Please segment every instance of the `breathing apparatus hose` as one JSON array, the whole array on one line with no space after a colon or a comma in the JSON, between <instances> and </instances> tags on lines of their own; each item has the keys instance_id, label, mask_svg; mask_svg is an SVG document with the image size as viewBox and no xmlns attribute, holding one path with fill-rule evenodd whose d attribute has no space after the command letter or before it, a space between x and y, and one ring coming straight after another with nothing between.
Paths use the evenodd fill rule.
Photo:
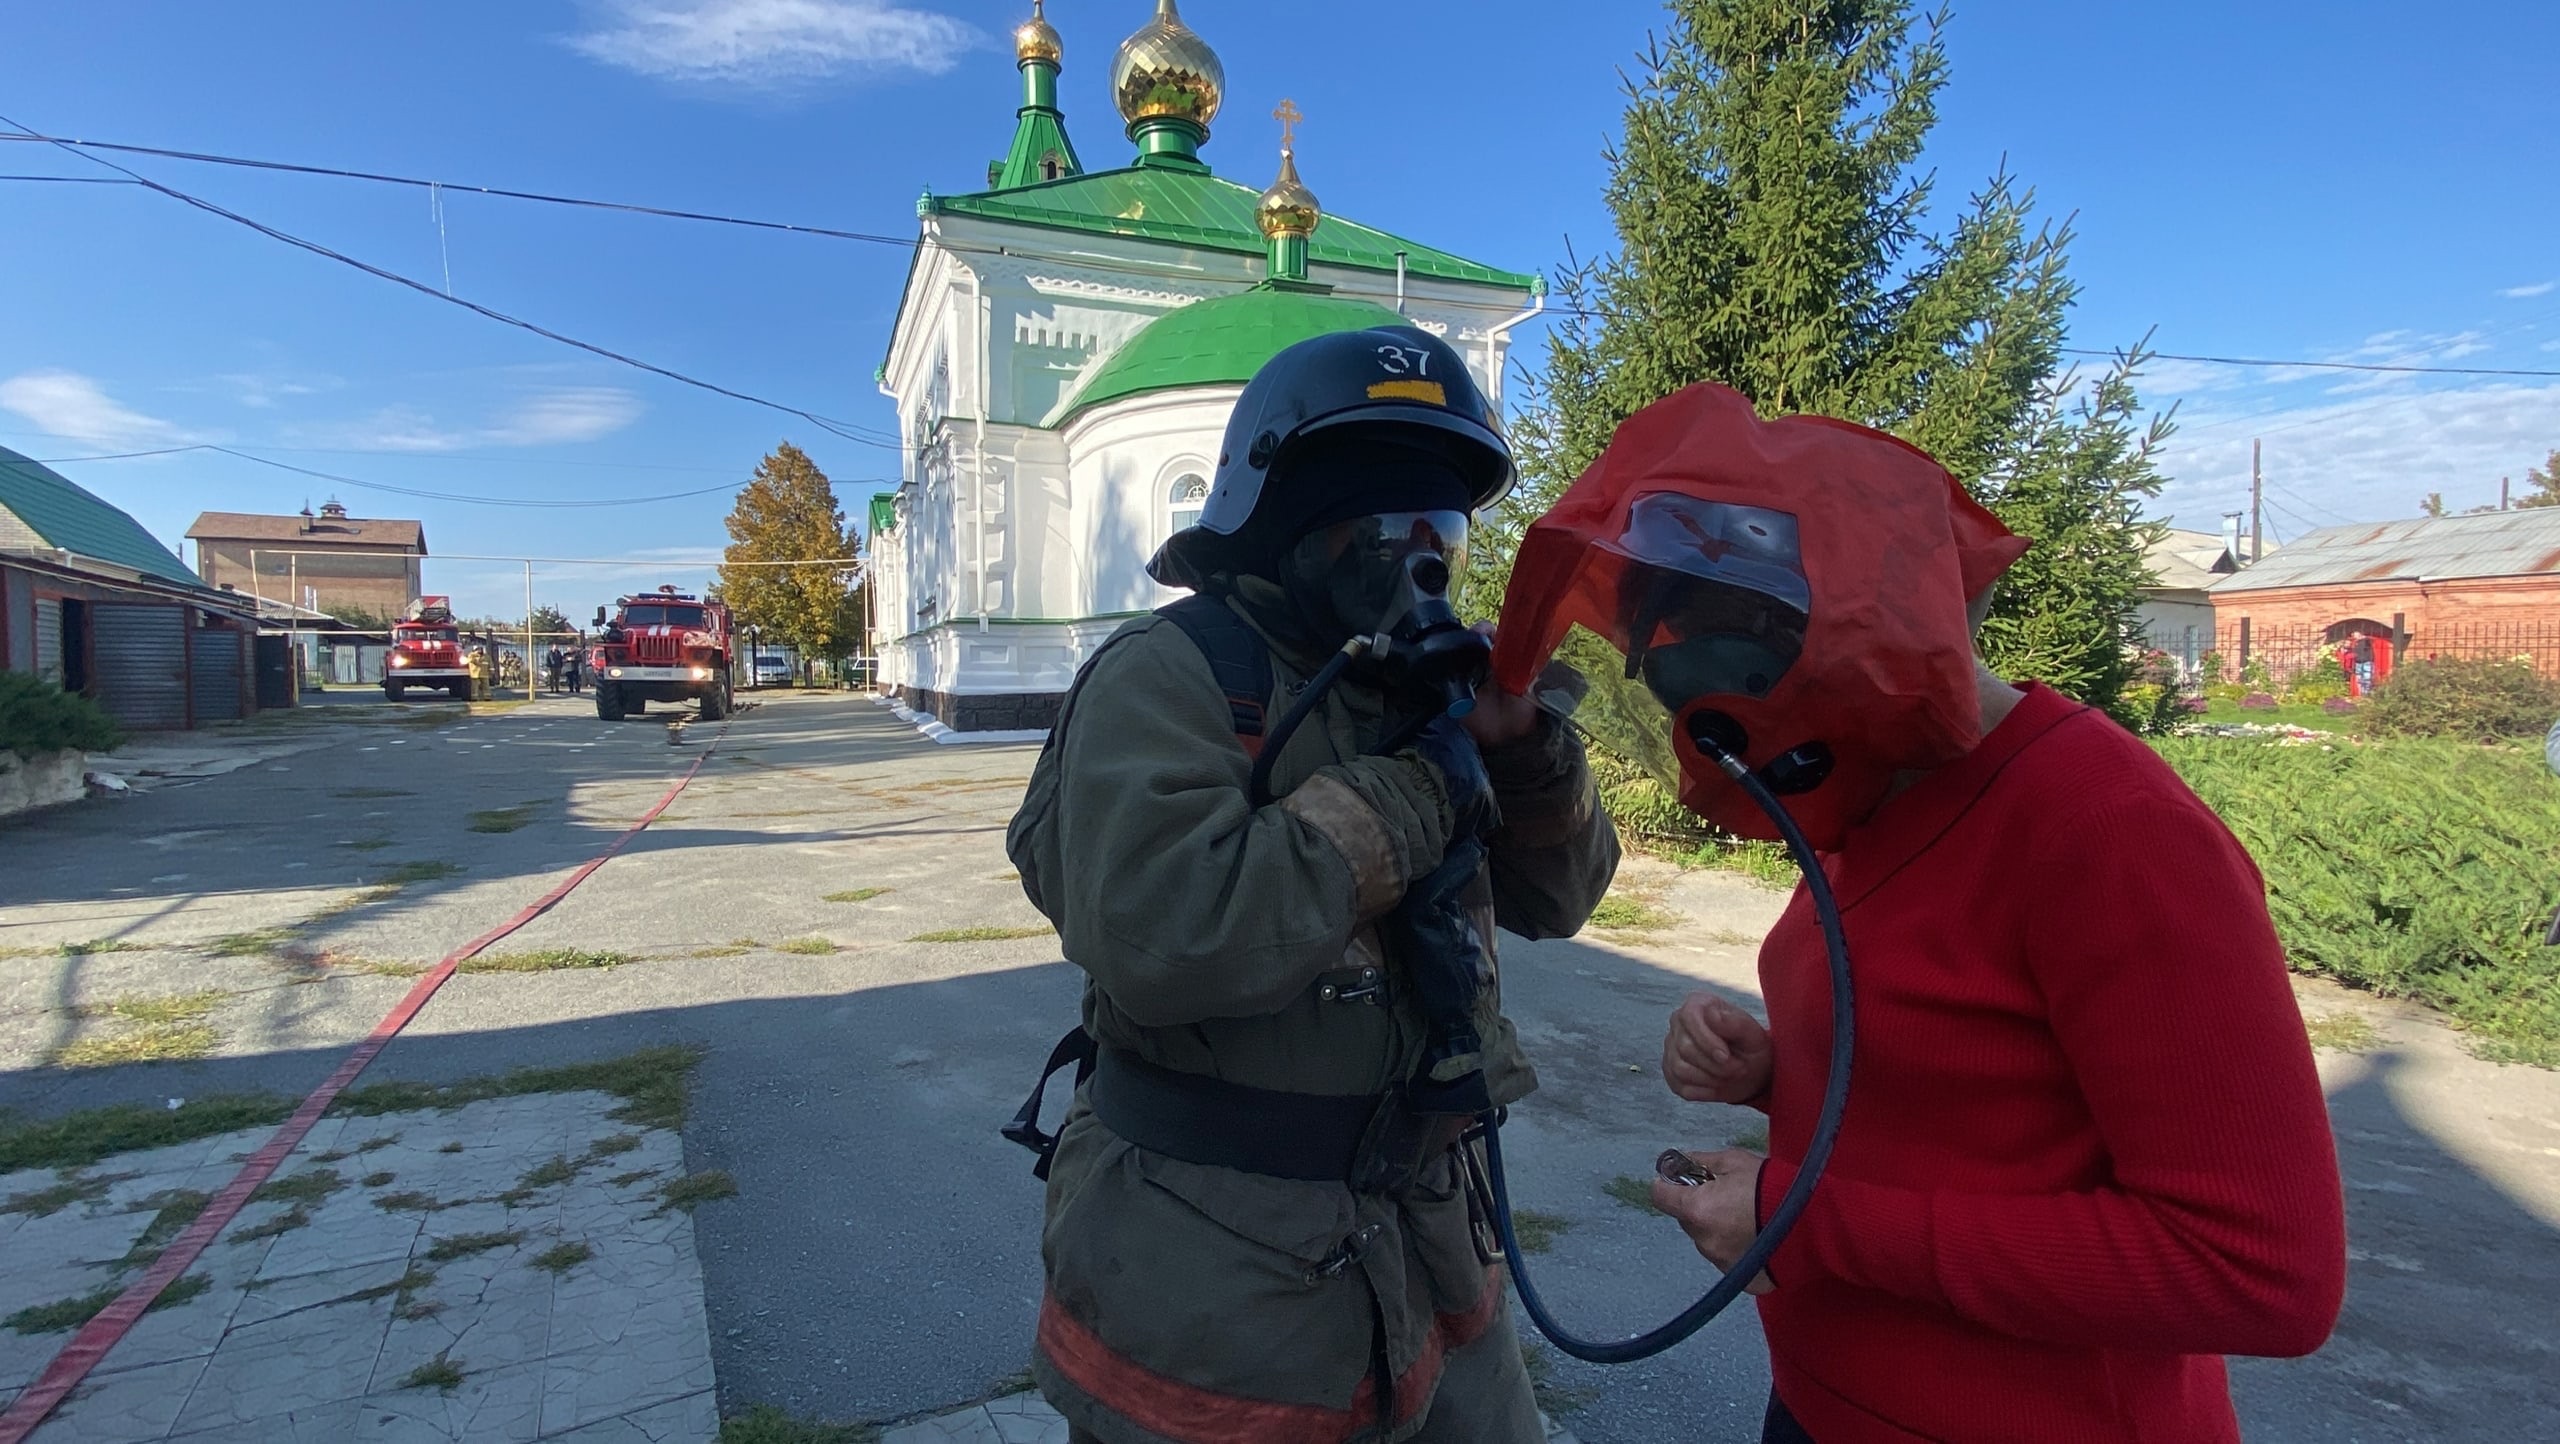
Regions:
<instances>
[{"instance_id":1,"label":"breathing apparatus hose","mask_svg":"<svg viewBox=\"0 0 2560 1444\"><path fill-rule=\"evenodd\" d=\"M1776 824L1802 873L1824 936L1832 991L1832 1031L1827 1084L1813 1132L1797 1175L1751 1245L1701 1298L1664 1325L1641 1335L1617 1341L1596 1341L1573 1334L1555 1319L1527 1275L1513 1220L1495 1113L1482 1116L1489 1174L1500 1236L1523 1307L1536 1327L1568 1355L1593 1363L1614 1364L1646 1359L1681 1343L1716 1316L1757 1277L1797 1223L1827 1165L1848 1099L1855 1032L1849 954L1839 909L1817 855L1784 805L1741 760L1710 739L1697 743Z\"/></svg>"},{"instance_id":2,"label":"breathing apparatus hose","mask_svg":"<svg viewBox=\"0 0 2560 1444\"><path fill-rule=\"evenodd\" d=\"M1513 1218L1499 1135L1501 1109L1479 1115L1498 1231L1523 1308L1539 1331L1569 1355L1592 1363L1620 1364L1652 1357L1686 1340L1725 1309L1758 1276L1798 1222L1826 1168L1848 1101L1855 1035L1854 1006L1848 946L1838 904L1814 848L1778 797L1743 761L1710 736L1693 739L1774 823L1802 874L1824 938L1832 995L1832 1031L1825 1091L1810 1141L1796 1176L1754 1240L1706 1293L1673 1319L1646 1333L1615 1341L1588 1340L1569 1331L1549 1311L1525 1269ZM1266 737L1250 776L1250 798L1256 809L1268 803L1271 770L1289 739L1346 670L1373 645L1370 637L1353 637L1312 677L1293 705Z\"/></svg>"}]
</instances>

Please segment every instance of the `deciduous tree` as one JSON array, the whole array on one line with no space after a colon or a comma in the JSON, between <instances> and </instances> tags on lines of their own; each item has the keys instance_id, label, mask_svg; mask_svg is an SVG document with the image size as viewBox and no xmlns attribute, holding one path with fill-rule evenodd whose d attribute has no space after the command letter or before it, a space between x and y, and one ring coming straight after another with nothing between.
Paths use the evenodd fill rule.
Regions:
<instances>
[{"instance_id":1,"label":"deciduous tree","mask_svg":"<svg viewBox=\"0 0 2560 1444\"><path fill-rule=\"evenodd\" d=\"M716 585L742 625L760 626L769 641L786 643L811 656L840 656L859 641L858 610L851 563L857 539L848 527L828 478L805 453L786 441L764 458L738 497L726 526L731 538Z\"/></svg>"}]
</instances>

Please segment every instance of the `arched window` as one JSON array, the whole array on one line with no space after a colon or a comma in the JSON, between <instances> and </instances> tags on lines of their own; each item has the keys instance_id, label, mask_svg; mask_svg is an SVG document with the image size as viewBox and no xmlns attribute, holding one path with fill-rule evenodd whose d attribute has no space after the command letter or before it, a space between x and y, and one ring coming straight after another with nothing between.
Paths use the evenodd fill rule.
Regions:
<instances>
[{"instance_id":1,"label":"arched window","mask_svg":"<svg viewBox=\"0 0 2560 1444\"><path fill-rule=\"evenodd\" d=\"M1054 181L1060 178L1062 171L1062 162L1057 152L1052 151L1044 154L1039 164L1041 174L1043 181Z\"/></svg>"},{"instance_id":2,"label":"arched window","mask_svg":"<svg viewBox=\"0 0 2560 1444\"><path fill-rule=\"evenodd\" d=\"M1198 524L1209 492L1209 483L1197 473L1185 473L1174 481L1169 490L1169 511L1170 531L1177 532Z\"/></svg>"}]
</instances>

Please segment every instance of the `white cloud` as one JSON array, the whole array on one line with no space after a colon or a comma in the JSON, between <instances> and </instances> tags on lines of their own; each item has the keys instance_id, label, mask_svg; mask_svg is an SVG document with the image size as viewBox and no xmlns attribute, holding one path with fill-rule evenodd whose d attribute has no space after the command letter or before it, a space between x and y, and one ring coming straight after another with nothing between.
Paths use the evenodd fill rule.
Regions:
<instances>
[{"instance_id":1,"label":"white cloud","mask_svg":"<svg viewBox=\"0 0 2560 1444\"><path fill-rule=\"evenodd\" d=\"M272 409L284 400L317 394L338 384L334 379L305 381L282 376L256 373L233 373L214 377L214 381L229 392L238 404L253 409Z\"/></svg>"},{"instance_id":2,"label":"white cloud","mask_svg":"<svg viewBox=\"0 0 2560 1444\"><path fill-rule=\"evenodd\" d=\"M2247 506L2251 438L2263 438L2265 474L2277 513L2273 523L2288 539L2309 525L2415 516L2422 496L2440 491L2454 508L2495 502L2499 477L2521 478L2560 445L2560 383L2436 388L2388 396L2329 400L2254 415L2189 411L2163 459L2163 472L2171 479L2151 509L2197 529L2215 529L2220 513Z\"/></svg>"},{"instance_id":3,"label":"white cloud","mask_svg":"<svg viewBox=\"0 0 2560 1444\"><path fill-rule=\"evenodd\" d=\"M523 401L484 427L453 427L440 424L432 414L411 406L385 408L360 421L295 432L295 439L302 444L362 451L437 453L484 447L524 447L572 444L596 440L630 426L644 411L638 396L617 388L587 387L552 390Z\"/></svg>"},{"instance_id":4,"label":"white cloud","mask_svg":"<svg viewBox=\"0 0 2560 1444\"><path fill-rule=\"evenodd\" d=\"M2560 282L2546 281L2502 289L2498 294L2504 298L2515 299L2527 299L2539 297L2551 293Z\"/></svg>"},{"instance_id":5,"label":"white cloud","mask_svg":"<svg viewBox=\"0 0 2560 1444\"><path fill-rule=\"evenodd\" d=\"M42 370L23 373L0 382L0 407L16 414L45 434L110 446L136 448L182 445L194 439L174 424L128 408L112 399L94 379L68 370Z\"/></svg>"},{"instance_id":6,"label":"white cloud","mask_svg":"<svg viewBox=\"0 0 2560 1444\"><path fill-rule=\"evenodd\" d=\"M567 43L591 59L652 78L689 82L717 82L769 87L825 79L860 70L909 70L941 75L982 38L975 29L956 19L884 0L590 0L595 23Z\"/></svg>"}]
</instances>

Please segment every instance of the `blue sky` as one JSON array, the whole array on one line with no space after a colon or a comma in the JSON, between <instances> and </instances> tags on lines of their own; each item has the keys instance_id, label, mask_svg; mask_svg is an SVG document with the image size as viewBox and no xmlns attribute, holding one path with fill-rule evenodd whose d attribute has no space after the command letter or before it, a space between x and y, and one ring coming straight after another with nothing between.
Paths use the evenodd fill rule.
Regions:
<instances>
[{"instance_id":1,"label":"blue sky","mask_svg":"<svg viewBox=\"0 0 2560 1444\"><path fill-rule=\"evenodd\" d=\"M2078 230L2076 344L2228 355L2560 370L2560 202L2551 185L2560 6L2483 1L2430 28L2399 4L2257 5L1971 0L1952 21L1953 80L1929 157L1951 199L2005 162ZM458 0L434 5L18 6L0 33L0 114L46 132L911 235L918 192L970 190L1009 135L1018 86L1004 37L1029 0ZM611 365L347 270L134 187L0 182L0 444L46 459L214 442L385 486L521 499L602 500L724 487L785 437L813 453L855 511L896 458L787 417ZM1240 180L1269 178L1282 95L1303 108L1302 170L1330 209L1476 258L1529 270L1607 242L1601 151L1620 109L1615 77L1662 15L1642 0L1523 3L1186 0L1184 14L1223 54L1231 90L1206 158ZM121 156L145 175L458 295L725 386L873 427L891 422L872 385L906 261L898 249L459 196L402 189ZM2560 444L2560 378L2401 378L2158 363L2145 398L2182 407L2160 510L2204 530L2245 499L2249 439L2265 438L2273 530L2412 513L2425 492L2474 505ZM529 510L392 496L203 452L60 466L173 542L199 509L287 511L335 492L358 514L422 516L436 552L695 559L717 554L726 495L599 509ZM1110 50L1147 17L1149 0L1058 0L1069 125L1088 166L1119 164L1129 152L1102 90ZM445 561L429 577L473 610L519 610L520 568ZM540 569L536 595L575 612L659 572ZM0 173L110 174L44 146L2 144Z\"/></svg>"}]
</instances>

